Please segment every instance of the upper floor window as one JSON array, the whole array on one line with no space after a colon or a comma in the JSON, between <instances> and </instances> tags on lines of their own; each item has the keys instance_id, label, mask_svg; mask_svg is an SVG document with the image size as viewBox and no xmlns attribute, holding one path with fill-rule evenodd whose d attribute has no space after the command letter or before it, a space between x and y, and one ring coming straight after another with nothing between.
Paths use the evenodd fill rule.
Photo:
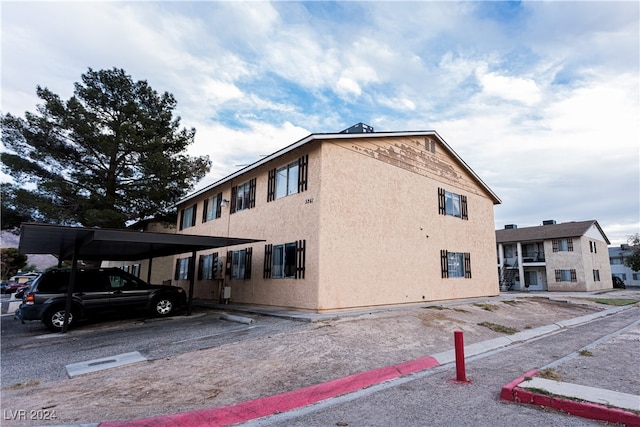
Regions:
<instances>
[{"instance_id":1,"label":"upper floor window","mask_svg":"<svg viewBox=\"0 0 640 427\"><path fill-rule=\"evenodd\" d=\"M269 171L268 182L267 201L270 202L278 198L297 193L307 191L308 161L308 154L299 158L298 160L278 169L275 168Z\"/></svg>"},{"instance_id":2,"label":"upper floor window","mask_svg":"<svg viewBox=\"0 0 640 427\"><path fill-rule=\"evenodd\" d=\"M187 208L181 210L180 217L180 224L179 228L180 230L194 226L195 226L195 222L196 216L197 205L195 204Z\"/></svg>"},{"instance_id":3,"label":"upper floor window","mask_svg":"<svg viewBox=\"0 0 640 427\"><path fill-rule=\"evenodd\" d=\"M597 253L597 249L596 242L592 241L589 242L590 246L590 252L595 253Z\"/></svg>"},{"instance_id":4,"label":"upper floor window","mask_svg":"<svg viewBox=\"0 0 640 427\"><path fill-rule=\"evenodd\" d=\"M298 162L295 162L277 170L276 175L276 198L280 198L292 194L298 193L298 175L299 167Z\"/></svg>"},{"instance_id":5,"label":"upper floor window","mask_svg":"<svg viewBox=\"0 0 640 427\"><path fill-rule=\"evenodd\" d=\"M222 193L219 193L214 196L204 200L203 215L202 221L205 222L213 220L221 217L221 211Z\"/></svg>"},{"instance_id":6,"label":"upper floor window","mask_svg":"<svg viewBox=\"0 0 640 427\"><path fill-rule=\"evenodd\" d=\"M552 240L552 248L553 252L572 251L573 251L573 242L572 238L568 238L566 239L556 239Z\"/></svg>"},{"instance_id":7,"label":"upper floor window","mask_svg":"<svg viewBox=\"0 0 640 427\"><path fill-rule=\"evenodd\" d=\"M441 250L441 278L471 278L471 266L470 253L450 252L446 250Z\"/></svg>"},{"instance_id":8,"label":"upper floor window","mask_svg":"<svg viewBox=\"0 0 640 427\"><path fill-rule=\"evenodd\" d=\"M439 213L443 215L447 215L460 218L464 220L468 220L467 196L461 195L447 191L442 188L438 188L439 209Z\"/></svg>"},{"instance_id":9,"label":"upper floor window","mask_svg":"<svg viewBox=\"0 0 640 427\"><path fill-rule=\"evenodd\" d=\"M231 192L231 206L230 213L234 213L242 210L254 208L255 204L256 178L254 178L249 181L237 186L232 187Z\"/></svg>"}]
</instances>

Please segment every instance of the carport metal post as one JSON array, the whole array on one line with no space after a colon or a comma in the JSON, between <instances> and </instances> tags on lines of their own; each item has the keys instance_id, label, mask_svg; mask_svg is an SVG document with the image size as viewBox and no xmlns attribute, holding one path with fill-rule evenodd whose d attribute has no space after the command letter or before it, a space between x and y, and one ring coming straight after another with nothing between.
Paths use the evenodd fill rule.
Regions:
<instances>
[{"instance_id":1,"label":"carport metal post","mask_svg":"<svg viewBox=\"0 0 640 427\"><path fill-rule=\"evenodd\" d=\"M194 288L195 278L195 264L196 251L194 250L189 261L189 288L187 304L187 310L186 315L190 316L192 312L192 305Z\"/></svg>"},{"instance_id":2,"label":"carport metal post","mask_svg":"<svg viewBox=\"0 0 640 427\"><path fill-rule=\"evenodd\" d=\"M65 307L65 312L63 324L62 328L61 333L66 333L68 329L69 318L71 311L72 301L76 278L77 265L77 261L79 249L79 243L77 239L74 243L74 248L72 258L72 262L69 282L67 292Z\"/></svg>"}]
</instances>

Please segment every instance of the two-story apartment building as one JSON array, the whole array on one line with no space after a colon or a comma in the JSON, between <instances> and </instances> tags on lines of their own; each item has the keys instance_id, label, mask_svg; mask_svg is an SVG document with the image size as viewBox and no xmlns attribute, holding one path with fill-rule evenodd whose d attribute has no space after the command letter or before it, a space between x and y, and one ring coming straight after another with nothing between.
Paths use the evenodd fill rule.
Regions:
<instances>
[{"instance_id":1,"label":"two-story apartment building","mask_svg":"<svg viewBox=\"0 0 640 427\"><path fill-rule=\"evenodd\" d=\"M265 241L257 244L199 253L192 264L189 253L176 257L174 284L185 286L190 274L196 274L194 297L217 300L230 298L231 302L292 308L319 312L351 308L497 295L499 290L493 255L495 244L493 205L501 202L493 192L435 131L377 132L362 123L341 132L312 134L188 196L178 203L178 233L218 236L240 236ZM189 265L195 265L195 271L189 271Z\"/></svg>"},{"instance_id":2,"label":"two-story apartment building","mask_svg":"<svg viewBox=\"0 0 640 427\"><path fill-rule=\"evenodd\" d=\"M589 291L612 288L611 271L607 246L610 242L596 220L561 223L557 224L554 220L543 221L543 226L519 228L515 225L507 225L504 230L496 230L498 265L501 290Z\"/></svg>"},{"instance_id":3,"label":"two-story apartment building","mask_svg":"<svg viewBox=\"0 0 640 427\"><path fill-rule=\"evenodd\" d=\"M625 264L625 259L629 257L640 248L637 246L631 246L628 244L622 244L622 245L608 248L612 275L622 280L626 286L635 287L640 287L640 271L634 271Z\"/></svg>"}]
</instances>

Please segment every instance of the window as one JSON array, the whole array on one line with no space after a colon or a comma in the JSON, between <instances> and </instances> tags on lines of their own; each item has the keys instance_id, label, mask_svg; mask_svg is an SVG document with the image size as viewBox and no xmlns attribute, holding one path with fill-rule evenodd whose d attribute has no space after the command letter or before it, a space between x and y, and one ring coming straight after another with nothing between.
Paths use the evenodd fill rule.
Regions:
<instances>
[{"instance_id":1,"label":"window","mask_svg":"<svg viewBox=\"0 0 640 427\"><path fill-rule=\"evenodd\" d=\"M461 195L447 191L442 188L438 188L439 208L439 214L453 216L464 220L468 220L467 196Z\"/></svg>"},{"instance_id":2,"label":"window","mask_svg":"<svg viewBox=\"0 0 640 427\"><path fill-rule=\"evenodd\" d=\"M276 175L276 192L275 197L278 198L284 197L293 194L298 193L298 162L295 162L277 170Z\"/></svg>"},{"instance_id":3,"label":"window","mask_svg":"<svg viewBox=\"0 0 640 427\"><path fill-rule=\"evenodd\" d=\"M134 264L133 266L132 264L131 274L137 277L141 276L140 275L140 271L141 265L139 264Z\"/></svg>"},{"instance_id":4,"label":"window","mask_svg":"<svg viewBox=\"0 0 640 427\"><path fill-rule=\"evenodd\" d=\"M640 279L640 274L638 273L632 273L632 280L634 280L635 281Z\"/></svg>"},{"instance_id":5,"label":"window","mask_svg":"<svg viewBox=\"0 0 640 427\"><path fill-rule=\"evenodd\" d=\"M558 269L556 270L555 271L555 278L556 282L577 282L576 270L574 269Z\"/></svg>"},{"instance_id":6,"label":"window","mask_svg":"<svg viewBox=\"0 0 640 427\"><path fill-rule=\"evenodd\" d=\"M590 252L595 253L597 253L597 249L596 242L592 241L589 242L590 246Z\"/></svg>"},{"instance_id":7,"label":"window","mask_svg":"<svg viewBox=\"0 0 640 427\"><path fill-rule=\"evenodd\" d=\"M190 277L190 266L191 256L186 258L181 258L177 259L176 264L175 276L175 280L188 280Z\"/></svg>"},{"instance_id":8,"label":"window","mask_svg":"<svg viewBox=\"0 0 640 427\"><path fill-rule=\"evenodd\" d=\"M269 244L265 245L264 271L263 278L287 278L304 279L305 275L306 247L306 240L297 240L299 241L283 244L273 245Z\"/></svg>"},{"instance_id":9,"label":"window","mask_svg":"<svg viewBox=\"0 0 640 427\"><path fill-rule=\"evenodd\" d=\"M621 258L610 258L610 264L613 265L622 265L623 263L623 259Z\"/></svg>"},{"instance_id":10,"label":"window","mask_svg":"<svg viewBox=\"0 0 640 427\"><path fill-rule=\"evenodd\" d=\"M181 210L180 217L180 223L179 228L180 230L194 226L195 226L195 222L197 205L195 204L187 208Z\"/></svg>"},{"instance_id":11,"label":"window","mask_svg":"<svg viewBox=\"0 0 640 427\"><path fill-rule=\"evenodd\" d=\"M308 154L301 157L296 161L278 169L269 170L268 181L267 202L293 194L306 191L307 189L308 163Z\"/></svg>"},{"instance_id":12,"label":"window","mask_svg":"<svg viewBox=\"0 0 640 427\"><path fill-rule=\"evenodd\" d=\"M231 276L232 279L251 279L251 270L252 248L248 248L240 250L227 252L227 274Z\"/></svg>"},{"instance_id":13,"label":"window","mask_svg":"<svg viewBox=\"0 0 640 427\"><path fill-rule=\"evenodd\" d=\"M600 281L600 275L599 270L593 270L593 280L596 281Z\"/></svg>"},{"instance_id":14,"label":"window","mask_svg":"<svg viewBox=\"0 0 640 427\"><path fill-rule=\"evenodd\" d=\"M507 258L512 258L516 255L514 255L513 245L506 245L503 247L504 251L504 257Z\"/></svg>"},{"instance_id":15,"label":"window","mask_svg":"<svg viewBox=\"0 0 640 427\"><path fill-rule=\"evenodd\" d=\"M221 217L221 211L222 193L219 193L214 196L209 198L204 201L202 222L210 221Z\"/></svg>"},{"instance_id":16,"label":"window","mask_svg":"<svg viewBox=\"0 0 640 427\"><path fill-rule=\"evenodd\" d=\"M553 252L572 251L573 251L573 240L570 238L566 239L556 239L552 240L552 248Z\"/></svg>"},{"instance_id":17,"label":"window","mask_svg":"<svg viewBox=\"0 0 640 427\"><path fill-rule=\"evenodd\" d=\"M238 211L249 209L255 207L255 196L256 178L237 186L232 187L231 196L231 206L230 213L234 213Z\"/></svg>"},{"instance_id":18,"label":"window","mask_svg":"<svg viewBox=\"0 0 640 427\"><path fill-rule=\"evenodd\" d=\"M214 277L214 269L216 265L217 257L217 253L212 253L214 254L202 255L200 256L198 274L198 280L212 280Z\"/></svg>"},{"instance_id":19,"label":"window","mask_svg":"<svg viewBox=\"0 0 640 427\"><path fill-rule=\"evenodd\" d=\"M442 278L471 278L471 268L470 253L450 252L446 250L441 250L441 268Z\"/></svg>"}]
</instances>

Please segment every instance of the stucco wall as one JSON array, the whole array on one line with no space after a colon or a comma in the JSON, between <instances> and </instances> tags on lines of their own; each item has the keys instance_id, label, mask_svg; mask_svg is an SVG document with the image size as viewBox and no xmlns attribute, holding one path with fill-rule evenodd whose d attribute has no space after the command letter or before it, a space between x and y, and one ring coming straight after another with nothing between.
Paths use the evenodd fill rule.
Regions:
<instances>
[{"instance_id":1,"label":"stucco wall","mask_svg":"<svg viewBox=\"0 0 640 427\"><path fill-rule=\"evenodd\" d=\"M588 237L573 237L573 251L565 251L553 252L551 240L545 241L545 251L546 255L548 291L591 291L612 288L611 273L606 242ZM557 282L555 276L555 269L562 269L566 270L575 269L577 282ZM600 270L600 281L593 281L593 270ZM592 241L597 245L597 252L591 252L589 242Z\"/></svg>"},{"instance_id":2,"label":"stucco wall","mask_svg":"<svg viewBox=\"0 0 640 427\"><path fill-rule=\"evenodd\" d=\"M493 203L455 160L438 145L434 154L424 149L424 139L382 139L324 143L322 147L321 235L320 240L321 265L320 270L321 289L320 310L460 298L499 294L495 262L495 242ZM472 278L441 278L440 252L444 250L471 253ZM469 221L438 214L438 187L468 196Z\"/></svg>"}]
</instances>

